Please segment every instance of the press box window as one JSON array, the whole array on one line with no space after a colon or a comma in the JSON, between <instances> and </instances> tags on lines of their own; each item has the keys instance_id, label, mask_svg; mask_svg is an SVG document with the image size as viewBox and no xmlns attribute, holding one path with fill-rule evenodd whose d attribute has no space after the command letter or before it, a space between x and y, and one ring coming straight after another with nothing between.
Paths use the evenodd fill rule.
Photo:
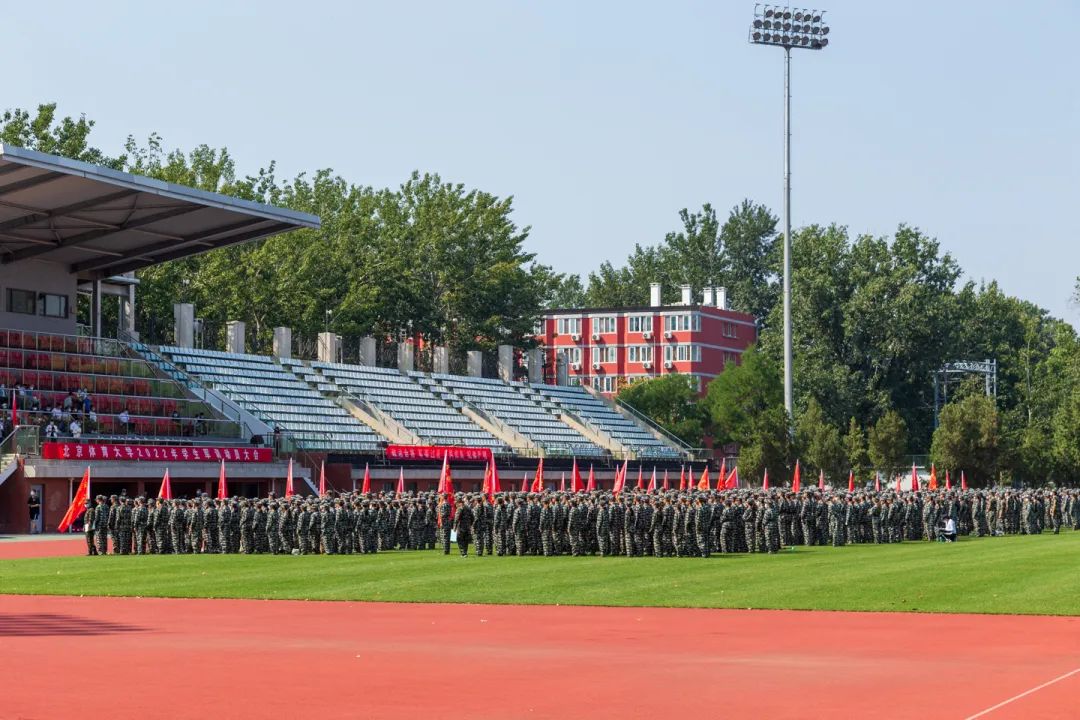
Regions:
<instances>
[{"instance_id":1,"label":"press box window","mask_svg":"<svg viewBox=\"0 0 1080 720\"><path fill-rule=\"evenodd\" d=\"M9 289L7 307L9 312L32 315L37 314L37 294L31 291L13 289Z\"/></svg>"},{"instance_id":2,"label":"press box window","mask_svg":"<svg viewBox=\"0 0 1080 720\"><path fill-rule=\"evenodd\" d=\"M42 294L43 301L42 314L48 317L59 318L68 318L68 298L66 295L46 294Z\"/></svg>"}]
</instances>

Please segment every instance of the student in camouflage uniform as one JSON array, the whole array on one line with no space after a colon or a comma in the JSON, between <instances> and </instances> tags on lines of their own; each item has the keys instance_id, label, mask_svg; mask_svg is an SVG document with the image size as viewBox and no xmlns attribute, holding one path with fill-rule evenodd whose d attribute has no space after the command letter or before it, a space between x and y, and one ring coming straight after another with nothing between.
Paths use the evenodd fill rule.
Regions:
<instances>
[{"instance_id":1,"label":"student in camouflage uniform","mask_svg":"<svg viewBox=\"0 0 1080 720\"><path fill-rule=\"evenodd\" d=\"M88 556L93 556L98 554L95 544L96 518L96 508L91 499L87 496L83 518L83 528Z\"/></svg>"},{"instance_id":2,"label":"student in camouflage uniform","mask_svg":"<svg viewBox=\"0 0 1080 720\"><path fill-rule=\"evenodd\" d=\"M456 534L458 547L462 557L467 557L469 545L472 539L472 535L474 518L473 512L466 501L463 496L459 494L456 498L456 510L453 522L453 529Z\"/></svg>"},{"instance_id":3,"label":"student in camouflage uniform","mask_svg":"<svg viewBox=\"0 0 1080 720\"><path fill-rule=\"evenodd\" d=\"M136 501L132 519L134 536L135 554L140 555L146 554L147 550L147 545L149 522L149 511L146 505L146 501L143 497L139 497Z\"/></svg>"}]
</instances>

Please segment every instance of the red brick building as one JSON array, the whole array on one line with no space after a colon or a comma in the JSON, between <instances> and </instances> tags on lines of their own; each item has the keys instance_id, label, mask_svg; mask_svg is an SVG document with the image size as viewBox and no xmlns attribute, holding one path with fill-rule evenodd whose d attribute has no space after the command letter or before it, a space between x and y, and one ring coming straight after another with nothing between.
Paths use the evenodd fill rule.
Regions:
<instances>
[{"instance_id":1,"label":"red brick building","mask_svg":"<svg viewBox=\"0 0 1080 720\"><path fill-rule=\"evenodd\" d=\"M558 380L560 362L566 366L566 382L571 385L588 384L604 394L614 393L625 383L676 372L694 377L700 391L730 363L739 363L741 355L757 338L757 327L752 315L727 309L726 288L705 288L701 303L693 303L690 286L682 286L682 302L672 305L661 305L661 285L653 283L650 293L650 306L611 308L555 309L546 312L537 329L544 354L544 383L555 384Z\"/></svg>"}]
</instances>

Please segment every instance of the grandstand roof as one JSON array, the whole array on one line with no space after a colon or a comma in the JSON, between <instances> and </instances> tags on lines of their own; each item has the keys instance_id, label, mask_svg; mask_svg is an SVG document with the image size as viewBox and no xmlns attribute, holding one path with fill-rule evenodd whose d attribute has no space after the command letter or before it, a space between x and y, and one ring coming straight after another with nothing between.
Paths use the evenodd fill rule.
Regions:
<instances>
[{"instance_id":1,"label":"grandstand roof","mask_svg":"<svg viewBox=\"0 0 1080 720\"><path fill-rule=\"evenodd\" d=\"M238 243L253 241L302 227L317 228L321 223L317 216L230 197L0 143L0 262L7 264L33 259L66 265L71 273L85 279L101 278Z\"/></svg>"}]
</instances>

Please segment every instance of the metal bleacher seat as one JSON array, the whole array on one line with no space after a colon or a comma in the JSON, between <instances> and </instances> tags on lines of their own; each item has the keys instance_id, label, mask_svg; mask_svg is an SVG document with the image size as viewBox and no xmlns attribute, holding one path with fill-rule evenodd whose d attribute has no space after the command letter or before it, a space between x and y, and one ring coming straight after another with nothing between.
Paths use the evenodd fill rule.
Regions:
<instances>
[{"instance_id":1,"label":"metal bleacher seat","mask_svg":"<svg viewBox=\"0 0 1080 720\"><path fill-rule=\"evenodd\" d=\"M394 369L321 362L312 362L311 367L344 391L372 404L425 442L442 445L461 445L490 448L496 451L505 450L504 443L460 412L460 402L456 403L449 393L443 393L424 373L403 374Z\"/></svg>"},{"instance_id":2,"label":"metal bleacher seat","mask_svg":"<svg viewBox=\"0 0 1080 720\"><path fill-rule=\"evenodd\" d=\"M524 394L538 396L551 405L567 409L590 424L600 429L640 456L662 459L677 459L682 457L682 452L663 442L639 424L621 414L598 398L579 387L536 384L514 383Z\"/></svg>"},{"instance_id":3,"label":"metal bleacher seat","mask_svg":"<svg viewBox=\"0 0 1080 720\"><path fill-rule=\"evenodd\" d=\"M493 416L544 449L547 454L558 454L570 456L597 457L604 451L576 430L560 420L555 414L528 398L524 398L509 385L497 379L492 379L440 374L433 374L431 380L451 392L457 397Z\"/></svg>"},{"instance_id":4,"label":"metal bleacher seat","mask_svg":"<svg viewBox=\"0 0 1080 720\"><path fill-rule=\"evenodd\" d=\"M171 347L161 347L160 352L199 380L215 388L270 425L278 426L303 448L345 452L376 451L386 439L353 417L345 410L293 373L304 364L284 358L279 362L269 357L208 350Z\"/></svg>"}]
</instances>

